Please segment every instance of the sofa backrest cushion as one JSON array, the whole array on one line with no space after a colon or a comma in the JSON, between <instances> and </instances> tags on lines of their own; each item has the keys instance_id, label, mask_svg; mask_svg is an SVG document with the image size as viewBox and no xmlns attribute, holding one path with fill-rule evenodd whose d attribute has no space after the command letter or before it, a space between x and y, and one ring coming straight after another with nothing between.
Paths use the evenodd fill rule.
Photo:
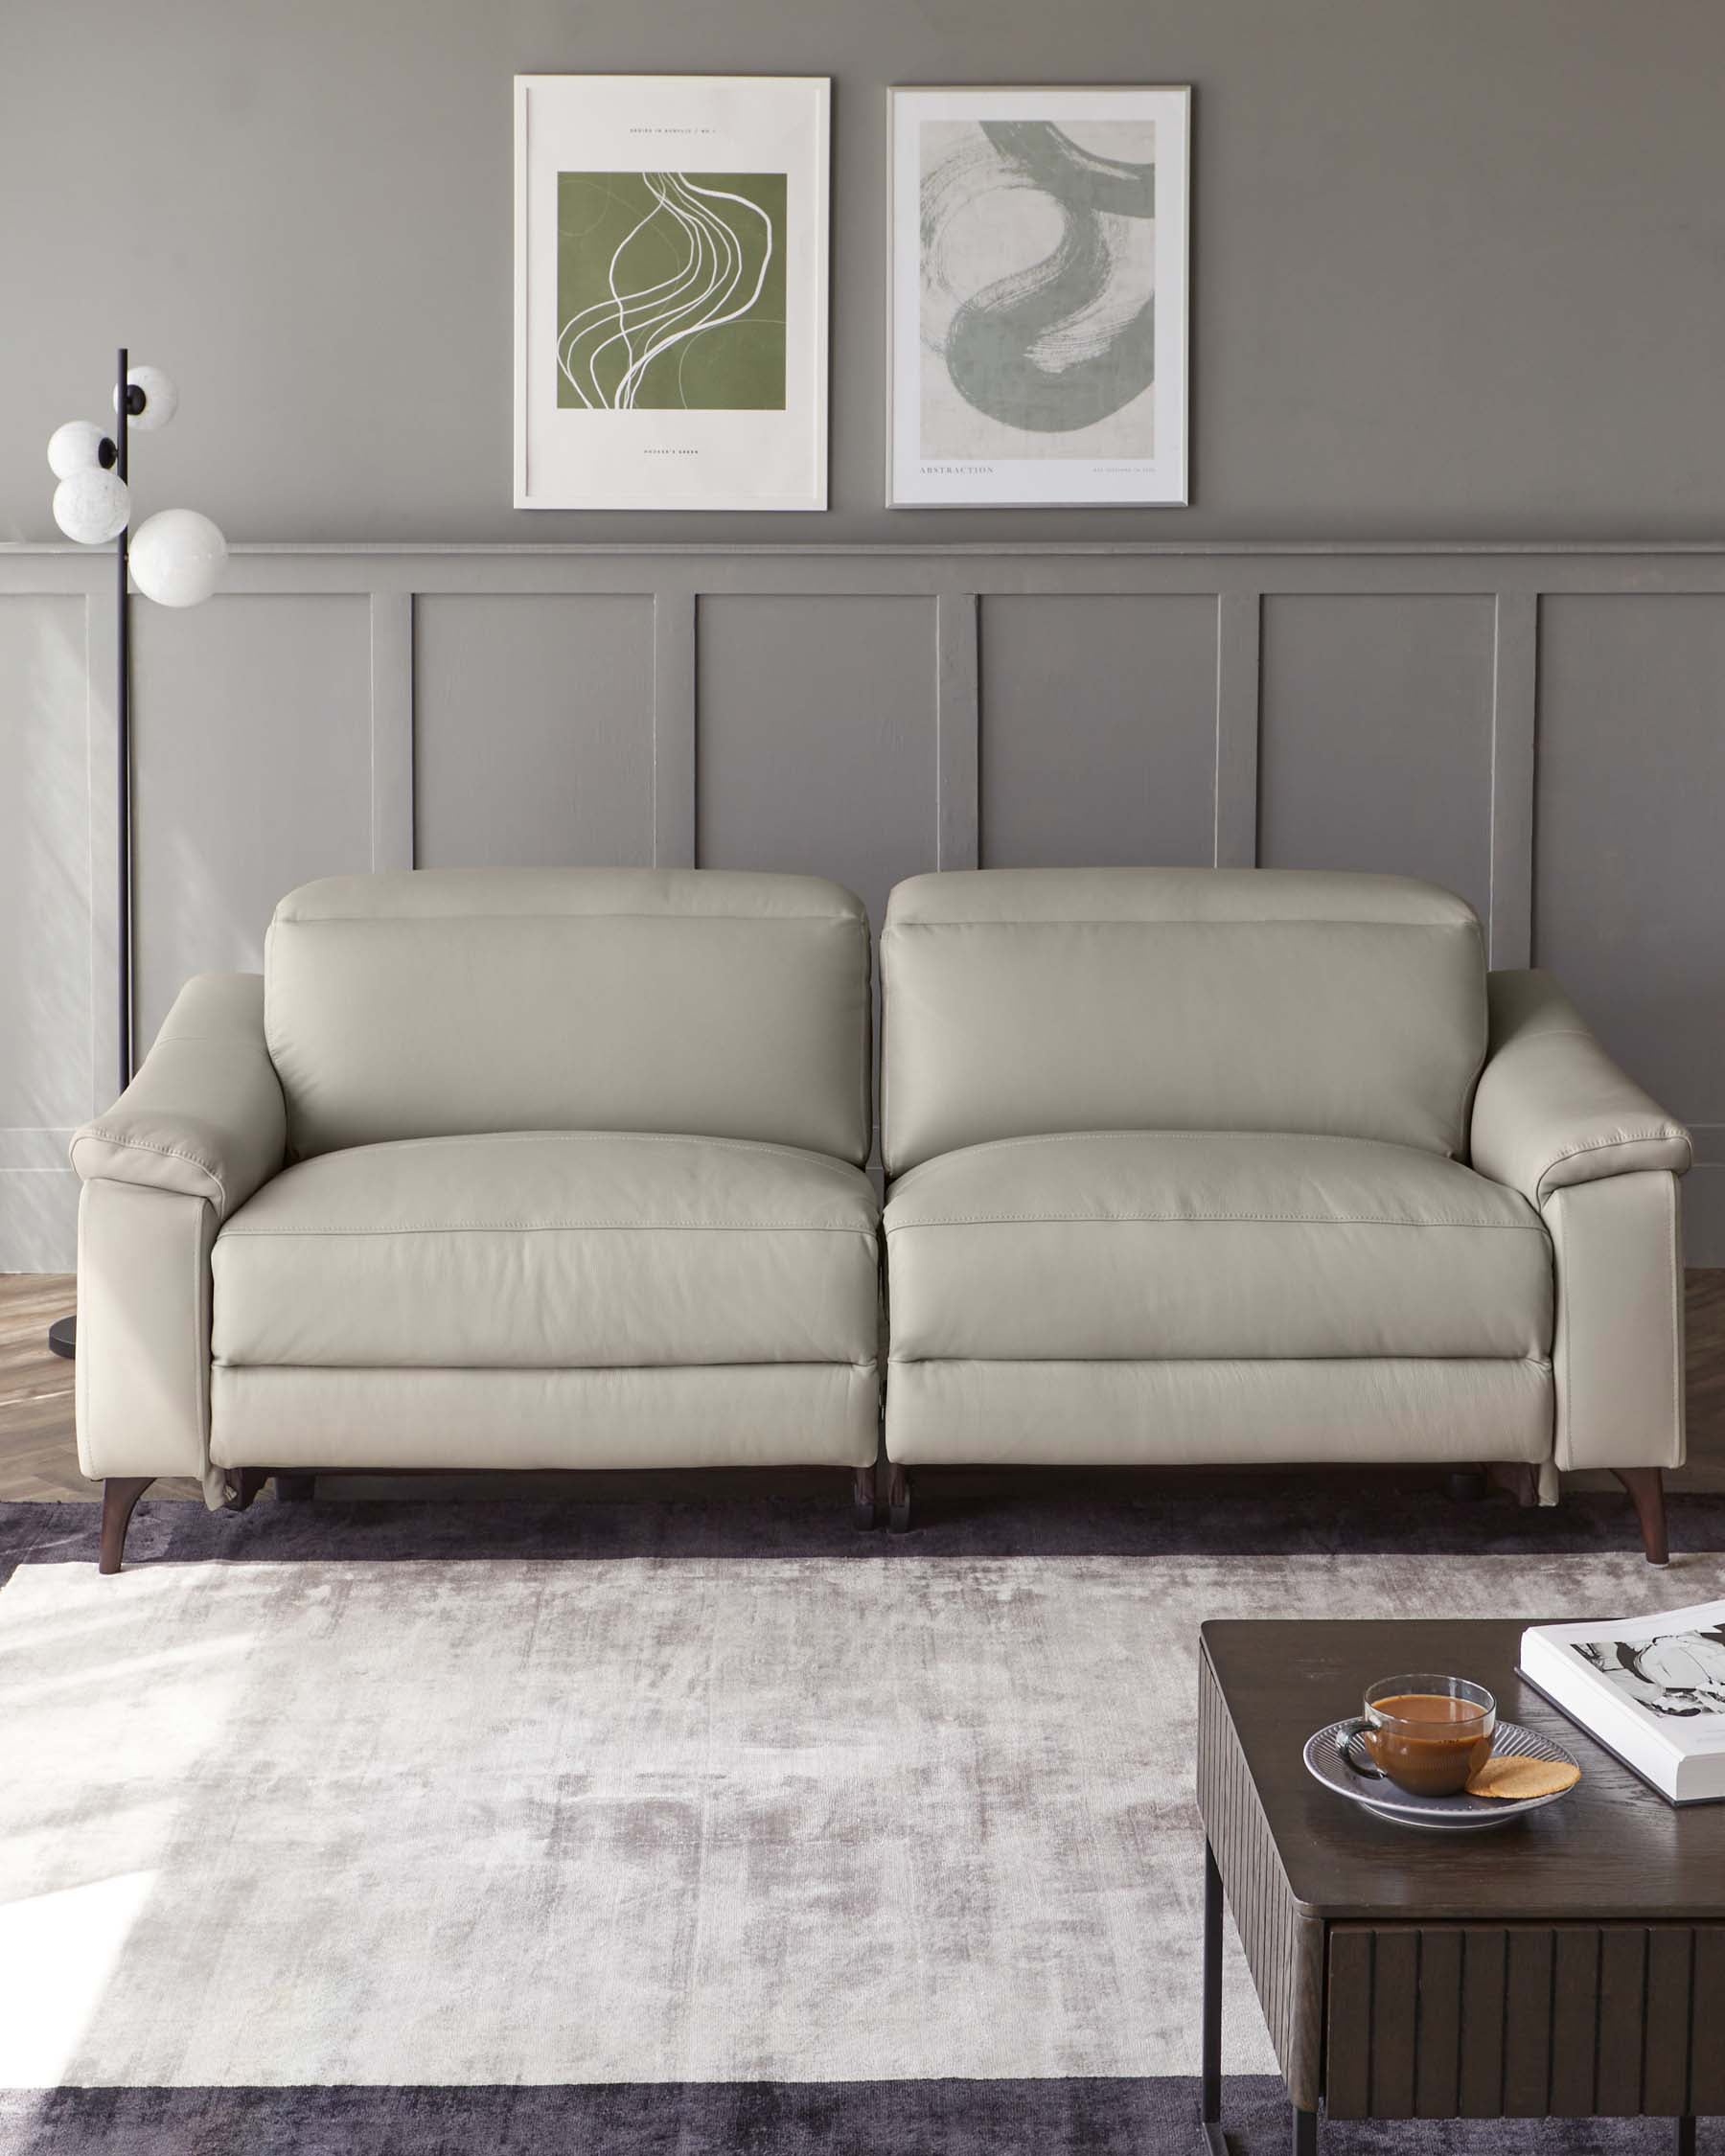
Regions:
<instances>
[{"instance_id":1,"label":"sofa backrest cushion","mask_svg":"<svg viewBox=\"0 0 1725 2156\"><path fill-rule=\"evenodd\" d=\"M293 1157L395 1138L542 1129L679 1133L776 1142L863 1161L871 1141L869 932L862 903L837 885L812 878L717 871L473 870L328 878L290 893L276 909L265 945L265 1034L286 1099Z\"/></svg>"},{"instance_id":2,"label":"sofa backrest cushion","mask_svg":"<svg viewBox=\"0 0 1725 2156\"><path fill-rule=\"evenodd\" d=\"M992 1139L1071 1131L1166 1129L1284 1131L1373 1138L1461 1157L1470 1097L1486 1044L1485 962L1479 922L1463 901L1432 885L1403 879L1325 872L1158 869L953 871L910 879L893 891L883 936L884 1155L892 1175L939 1153Z\"/></svg>"}]
</instances>

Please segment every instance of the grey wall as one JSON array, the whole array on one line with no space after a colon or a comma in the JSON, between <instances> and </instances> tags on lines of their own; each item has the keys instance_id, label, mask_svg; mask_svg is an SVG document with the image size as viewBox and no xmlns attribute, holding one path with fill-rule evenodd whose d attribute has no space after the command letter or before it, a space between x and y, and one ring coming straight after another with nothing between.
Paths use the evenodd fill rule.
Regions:
<instances>
[{"instance_id":1,"label":"grey wall","mask_svg":"<svg viewBox=\"0 0 1725 2156\"><path fill-rule=\"evenodd\" d=\"M804 72L834 76L833 511L773 521L772 539L1392 538L1714 538L1725 499L1724 9L1713 0L9 0L0 44L0 285L9 315L0 362L0 537L51 537L41 443L57 421L105 402L110 350L122 340L181 379L183 415L138 457L144 506L188 500L241 539L758 539L747 518L557 517L510 509L511 76L517 70ZM882 507L886 84L1038 80L1195 83L1193 509L1147 513L892 512Z\"/></svg>"},{"instance_id":2,"label":"grey wall","mask_svg":"<svg viewBox=\"0 0 1725 2156\"><path fill-rule=\"evenodd\" d=\"M1435 876L1487 914L1495 962L1554 964L1621 1056L1698 1130L1706 1165L1690 1181L1691 1258L1725 1264L1725 550L1644 544L1717 536L1725 494L1725 8L1703 0L299 0L271 9L219 0L11 0L0 49L0 1267L69 1263L74 1204L65 1135L113 1092L113 632L109 561L51 547L44 437L59 419L104 408L110 350L123 338L180 379L180 418L136 446L138 514L180 500L207 509L242 543L224 593L191 615L136 608L137 997L142 1044L190 971L257 964L268 908L285 888L336 868L510 860L706 862L820 869L881 902L895 878L939 864L1131 860L1365 865ZM510 510L511 82L515 70L659 68L835 75L833 511L823 518L574 518ZM1194 509L1138 513L887 513L882 506L886 84L987 79L1195 82Z\"/></svg>"},{"instance_id":3,"label":"grey wall","mask_svg":"<svg viewBox=\"0 0 1725 2156\"><path fill-rule=\"evenodd\" d=\"M256 967L274 898L308 876L367 867L522 861L744 865L825 872L862 893L877 922L893 881L933 866L1147 860L1413 870L1465 893L1487 922L1494 965L1552 964L1626 1065L1696 1129L1703 1163L1688 1181L1690 1260L1725 1264L1725 851L1717 837L1725 782L1725 551L1031 550L248 550L219 596L188 614L137 608L137 1007L147 1044L185 976L203 968ZM76 1191L62 1169L67 1130L113 1091L111 594L105 559L48 551L0 555L0 1266L66 1263Z\"/></svg>"}]
</instances>

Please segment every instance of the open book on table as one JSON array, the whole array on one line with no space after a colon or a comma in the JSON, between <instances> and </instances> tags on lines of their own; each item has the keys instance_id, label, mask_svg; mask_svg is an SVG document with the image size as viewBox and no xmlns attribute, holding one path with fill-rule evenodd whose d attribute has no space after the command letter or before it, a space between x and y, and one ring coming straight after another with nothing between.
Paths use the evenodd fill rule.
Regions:
<instances>
[{"instance_id":1,"label":"open book on table","mask_svg":"<svg viewBox=\"0 0 1725 2156\"><path fill-rule=\"evenodd\" d=\"M1647 1617L1594 1620L1534 1627L1523 1634L1520 1670L1536 1688L1675 1804L1725 1800L1725 1600Z\"/></svg>"}]
</instances>

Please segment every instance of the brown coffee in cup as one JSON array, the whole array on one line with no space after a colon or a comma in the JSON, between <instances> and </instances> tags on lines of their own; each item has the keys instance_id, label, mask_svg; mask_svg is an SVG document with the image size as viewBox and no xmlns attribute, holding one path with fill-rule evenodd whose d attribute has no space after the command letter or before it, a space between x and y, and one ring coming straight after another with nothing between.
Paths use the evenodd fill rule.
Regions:
<instances>
[{"instance_id":1,"label":"brown coffee in cup","mask_svg":"<svg viewBox=\"0 0 1725 2156\"><path fill-rule=\"evenodd\" d=\"M1382 1681L1367 1691L1364 1715L1355 1742L1386 1778L1412 1794L1436 1797L1457 1794L1491 1755L1496 1730L1496 1706L1490 1691L1466 1680L1422 1674Z\"/></svg>"}]
</instances>

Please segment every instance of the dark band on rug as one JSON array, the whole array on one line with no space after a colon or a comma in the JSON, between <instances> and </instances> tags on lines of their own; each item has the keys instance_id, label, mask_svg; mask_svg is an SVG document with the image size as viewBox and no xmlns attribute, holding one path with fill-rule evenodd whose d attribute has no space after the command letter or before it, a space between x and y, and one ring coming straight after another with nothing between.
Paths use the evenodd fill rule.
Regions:
<instances>
[{"instance_id":1,"label":"dark band on rug","mask_svg":"<svg viewBox=\"0 0 1725 2156\"><path fill-rule=\"evenodd\" d=\"M1450 1502L1436 1477L1391 1469L1312 1473L1005 1472L961 1469L919 1474L915 1529L905 1538L858 1532L851 1524L847 1481L840 1473L569 1478L499 1499L426 1483L425 1496L348 1498L338 1478L321 1481L313 1503L259 1502L244 1514L211 1514L196 1502L144 1498L130 1529L126 1561L470 1558L840 1558L889 1563L896 1557L1407 1555L1492 1556L1639 1550L1632 1512L1622 1497L1578 1492L1555 1507L1520 1509L1501 1496L1468 1505ZM0 1502L0 1579L20 1562L96 1561L100 1508L84 1502ZM1725 1552L1725 1494L1670 1497L1669 1540L1676 1552Z\"/></svg>"},{"instance_id":2,"label":"dark band on rug","mask_svg":"<svg viewBox=\"0 0 1725 2156\"><path fill-rule=\"evenodd\" d=\"M1174 2156L1198 2146L1196 2079L938 2080L841 2083L712 2083L506 2087L106 2088L0 2092L0 2156ZM1337 2126L1330 2137L1340 2156L1501 2156L1511 2145L1524 2156L1667 2155L1672 2143L1668 2121L1516 2121L1511 2144L1502 2121L1463 2123L1414 2121ZM1224 2115L1233 2156L1279 2156L1287 2145L1289 2111L1282 2084L1271 2077L1230 2077L1223 2085Z\"/></svg>"}]
</instances>

